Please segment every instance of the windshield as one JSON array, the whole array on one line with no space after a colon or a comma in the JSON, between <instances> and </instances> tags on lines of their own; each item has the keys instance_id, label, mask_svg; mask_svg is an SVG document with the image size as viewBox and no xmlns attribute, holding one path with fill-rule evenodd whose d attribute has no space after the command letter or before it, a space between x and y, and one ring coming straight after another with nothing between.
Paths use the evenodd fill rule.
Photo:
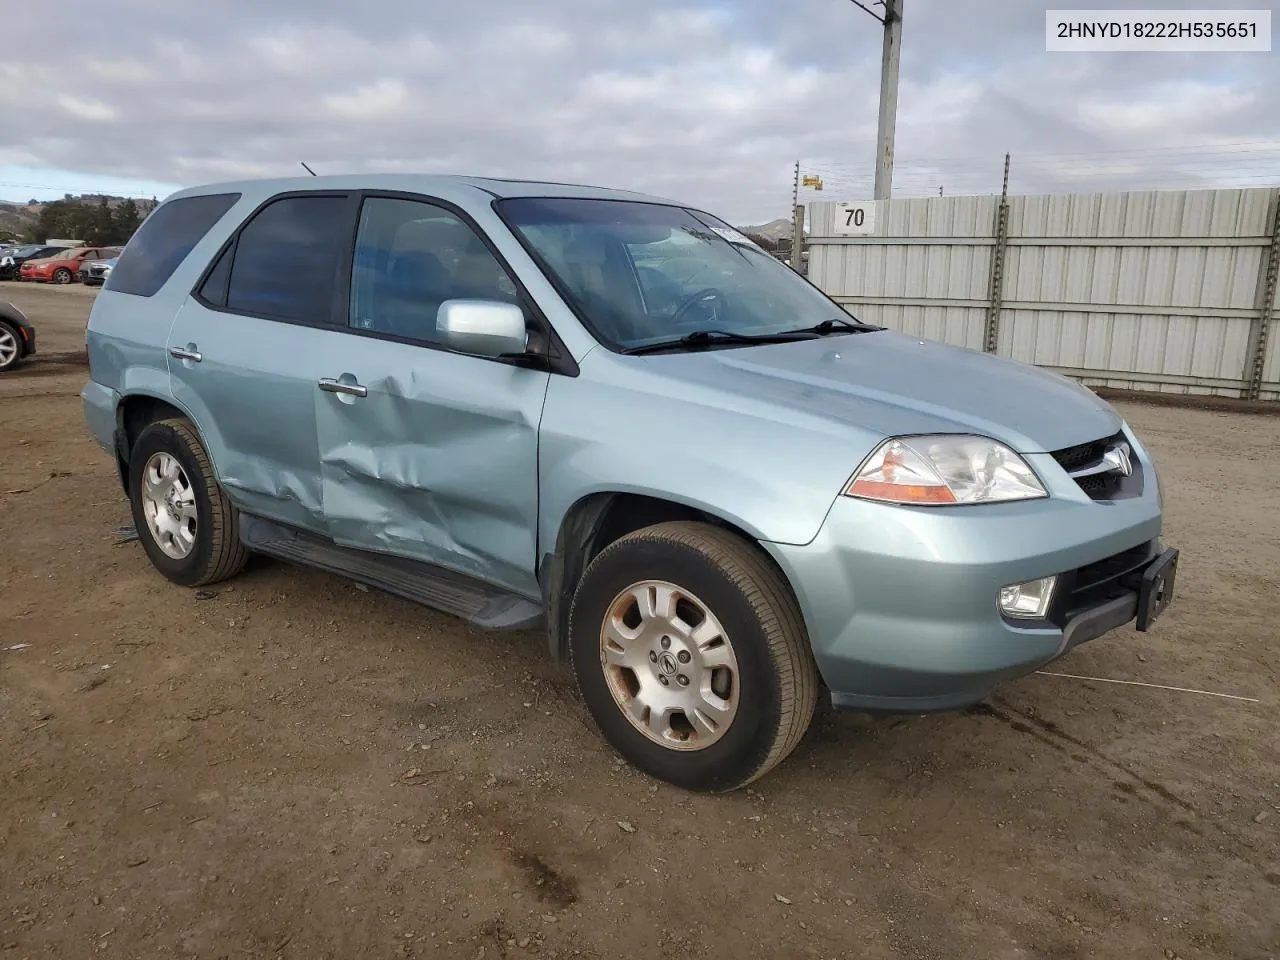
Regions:
<instances>
[{"instance_id":1,"label":"windshield","mask_svg":"<svg viewBox=\"0 0 1280 960\"><path fill-rule=\"evenodd\" d=\"M853 319L814 287L732 227L708 215L673 206L642 202L584 199L524 198L499 201L496 208L544 267L595 337L612 348L626 350L678 339L701 329L727 334L761 336L812 327L835 317Z\"/></svg>"}]
</instances>

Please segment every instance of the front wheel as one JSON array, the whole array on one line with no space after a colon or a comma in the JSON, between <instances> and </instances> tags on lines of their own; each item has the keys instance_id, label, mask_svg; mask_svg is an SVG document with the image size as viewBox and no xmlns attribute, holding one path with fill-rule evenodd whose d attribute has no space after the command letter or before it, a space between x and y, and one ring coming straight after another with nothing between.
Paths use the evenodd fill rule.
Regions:
<instances>
[{"instance_id":1,"label":"front wheel","mask_svg":"<svg viewBox=\"0 0 1280 960\"><path fill-rule=\"evenodd\" d=\"M63 285L71 283L73 278L71 272L65 268L60 268L55 270L52 279L55 284Z\"/></svg>"},{"instance_id":2,"label":"front wheel","mask_svg":"<svg viewBox=\"0 0 1280 960\"><path fill-rule=\"evenodd\" d=\"M0 372L4 372L17 366L22 361L22 342L16 329L5 322L0 322Z\"/></svg>"},{"instance_id":3,"label":"front wheel","mask_svg":"<svg viewBox=\"0 0 1280 960\"><path fill-rule=\"evenodd\" d=\"M175 418L154 422L143 429L130 453L129 486L133 518L140 540L152 564L168 579L186 587L213 583L235 575L243 568L249 555L239 538L239 515L216 482L208 455L189 421Z\"/></svg>"},{"instance_id":4,"label":"front wheel","mask_svg":"<svg viewBox=\"0 0 1280 960\"><path fill-rule=\"evenodd\" d=\"M742 787L768 772L795 749L813 717L819 680L799 609L782 575L756 547L729 532L705 523L672 522L644 528L611 544L591 562L576 592L571 613L570 644L575 673L585 701L604 735L623 756L649 774L689 790L726 791Z\"/></svg>"}]
</instances>

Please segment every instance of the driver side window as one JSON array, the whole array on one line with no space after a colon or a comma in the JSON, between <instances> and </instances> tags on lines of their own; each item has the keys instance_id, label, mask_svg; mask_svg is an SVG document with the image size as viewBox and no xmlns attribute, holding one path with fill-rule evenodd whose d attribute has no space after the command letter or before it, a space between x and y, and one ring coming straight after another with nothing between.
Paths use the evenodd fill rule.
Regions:
<instances>
[{"instance_id":1,"label":"driver side window","mask_svg":"<svg viewBox=\"0 0 1280 960\"><path fill-rule=\"evenodd\" d=\"M372 197L363 202L354 255L349 316L350 327L386 333L424 343L438 343L437 314L441 303L451 299L481 299L517 303L518 295L514 281L472 228L446 208L425 202L395 198Z\"/></svg>"}]
</instances>

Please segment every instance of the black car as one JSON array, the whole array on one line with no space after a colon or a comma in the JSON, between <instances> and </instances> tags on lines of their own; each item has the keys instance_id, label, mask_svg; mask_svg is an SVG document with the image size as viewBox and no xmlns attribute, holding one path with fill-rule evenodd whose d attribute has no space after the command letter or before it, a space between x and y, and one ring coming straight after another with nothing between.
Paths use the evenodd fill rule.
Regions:
<instances>
[{"instance_id":1,"label":"black car","mask_svg":"<svg viewBox=\"0 0 1280 960\"><path fill-rule=\"evenodd\" d=\"M63 248L59 246L52 246L33 244L28 244L11 249L0 255L0 280L13 280L19 278L21 265L27 261L54 254Z\"/></svg>"},{"instance_id":2,"label":"black car","mask_svg":"<svg viewBox=\"0 0 1280 960\"><path fill-rule=\"evenodd\" d=\"M36 353L36 334L34 328L19 308L13 304L5 301L0 301L0 374L13 369L25 359Z\"/></svg>"}]
</instances>

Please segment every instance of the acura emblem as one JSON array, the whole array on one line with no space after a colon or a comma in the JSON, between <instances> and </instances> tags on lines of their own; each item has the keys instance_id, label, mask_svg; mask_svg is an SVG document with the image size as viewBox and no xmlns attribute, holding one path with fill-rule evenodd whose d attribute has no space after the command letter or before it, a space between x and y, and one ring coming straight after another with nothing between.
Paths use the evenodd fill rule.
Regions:
<instances>
[{"instance_id":1,"label":"acura emblem","mask_svg":"<svg viewBox=\"0 0 1280 960\"><path fill-rule=\"evenodd\" d=\"M1132 466L1129 448L1127 444L1120 444L1104 452L1103 462L1113 471L1118 473L1124 477L1130 476L1132 472Z\"/></svg>"}]
</instances>

